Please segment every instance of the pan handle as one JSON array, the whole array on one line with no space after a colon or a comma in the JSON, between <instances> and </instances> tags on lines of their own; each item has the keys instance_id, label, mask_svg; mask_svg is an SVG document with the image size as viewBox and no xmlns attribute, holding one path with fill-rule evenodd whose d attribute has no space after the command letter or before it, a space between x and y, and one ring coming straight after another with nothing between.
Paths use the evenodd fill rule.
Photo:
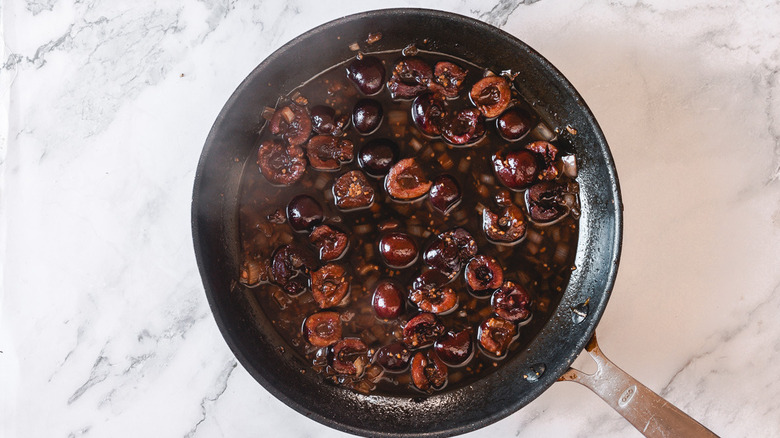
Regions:
<instances>
[{"instance_id":1,"label":"pan handle","mask_svg":"<svg viewBox=\"0 0 780 438\"><path fill-rule=\"evenodd\" d=\"M609 360L600 350L594 333L585 349L591 356L599 367L595 373L587 374L575 369L571 368L560 377L558 381L573 381L588 387L631 423L634 427L647 437L718 437L714 433L643 385Z\"/></svg>"}]
</instances>

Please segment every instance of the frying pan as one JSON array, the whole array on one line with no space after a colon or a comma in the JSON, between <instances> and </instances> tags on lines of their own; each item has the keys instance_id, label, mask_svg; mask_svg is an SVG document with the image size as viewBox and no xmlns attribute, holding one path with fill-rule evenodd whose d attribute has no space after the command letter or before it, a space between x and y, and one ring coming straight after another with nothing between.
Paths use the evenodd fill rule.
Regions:
<instances>
[{"instance_id":1,"label":"frying pan","mask_svg":"<svg viewBox=\"0 0 780 438\"><path fill-rule=\"evenodd\" d=\"M477 429L510 415L534 399L559 379L577 381L593 389L646 433L712 436L710 432L621 371L601 354L593 334L613 289L620 253L622 226L622 205L615 167L605 139L590 109L563 75L533 49L507 33L474 19L439 11L416 9L395 9L366 12L332 21L295 38L264 60L237 88L218 116L205 143L196 174L192 205L192 228L197 261L212 312L227 343L246 370L271 393L297 411L323 424L351 433L381 437L420 436L449 436ZM348 45L362 41L371 33L381 32L382 38L364 51L399 50L413 42L419 48L453 55L496 71L509 70L519 73L513 84L550 127L577 129L572 141L578 158L581 214L575 270L556 310L527 348L506 361L501 368L471 384L427 397L409 398L378 395L362 395L324 382L314 373L301 373L304 364L283 341L243 286L238 283L240 260L238 212L239 186L242 172L254 162L263 107L325 69L356 55ZM586 346L598 363L600 371L587 376L569 367Z\"/></svg>"}]
</instances>

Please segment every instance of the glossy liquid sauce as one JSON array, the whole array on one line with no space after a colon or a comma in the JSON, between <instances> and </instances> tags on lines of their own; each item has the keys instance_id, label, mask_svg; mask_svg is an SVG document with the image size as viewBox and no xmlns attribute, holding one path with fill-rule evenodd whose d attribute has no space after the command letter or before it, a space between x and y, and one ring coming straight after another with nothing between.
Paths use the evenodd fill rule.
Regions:
<instances>
[{"instance_id":1,"label":"glossy liquid sauce","mask_svg":"<svg viewBox=\"0 0 780 438\"><path fill-rule=\"evenodd\" d=\"M502 186L495 175L489 158L500 148L520 148L534 140L552 140L562 153L573 153L570 146L550 138L552 131L542 125L517 142L510 143L498 136L494 119L485 122L486 136L471 147L452 147L439 138L428 139L417 129L410 116L411 100L392 100L386 88L371 98L379 101L384 109L384 117L377 131L365 137L350 126L345 136L354 143L355 157L363 144L373 138L390 138L398 144L401 158L414 157L431 178L444 173L454 176L461 188L463 200L445 216L433 208L428 198L406 203L391 200L383 187L383 178L369 178L377 196L370 209L343 212L334 205L332 187L334 178L350 170L361 170L356 158L336 172L319 171L309 166L301 179L292 185L283 187L272 185L260 173L253 157L247 161L241 185L240 204L240 226L243 257L263 266L262 281L250 289L251 295L292 349L311 365L311 370L322 375L324 381L342 385L363 393L378 393L402 396L419 396L424 394L412 384L409 369L398 373L387 372L371 358L378 348L401 339L404 323L420 312L408 299L401 318L386 321L376 317L371 302L375 285L382 279L394 279L407 289L423 267L422 254L436 234L457 227L466 228L476 240L478 253L494 257L504 267L504 278L525 286L532 298L532 317L518 325L518 336L502 359L493 357L480 346L476 336L479 324L493 314L489 297L478 298L469 293L462 270L450 285L458 294L458 305L454 312L438 317L448 331L472 328L473 357L462 366L449 368L446 390L469 383L491 372L527 345L541 329L558 303L569 280L577 247L578 225L576 209L551 225L539 226L529 221L526 236L519 244L508 246L489 242L482 229L482 209L500 210L493 196ZM301 332L305 317L320 311L309 290L295 298L285 294L266 271L274 250L282 244L292 243L318 254L308 240L308 232L295 232L288 223L282 223L289 200L298 194L307 194L319 200L324 210L324 223L342 229L349 237L349 247L345 256L337 262L346 268L350 289L349 304L331 309L340 313L344 337L360 337L368 348L368 365L360 377L339 375L328 364L328 347L318 348L309 344ZM355 101L364 97L346 77L345 66L349 60L318 75L291 93L291 97L305 96L309 107L328 104L341 114L351 114ZM420 247L420 257L410 268L392 269L384 263L378 251L379 223L394 219L401 223L399 230L411 235ZM454 108L468 105L468 91L483 75L483 69L443 54L421 52L416 55L432 65L445 59L470 70L459 97L447 103ZM401 52L373 54L384 61L388 78ZM523 191L511 192L514 202L527 214ZM266 126L260 134L258 144L273 137ZM526 110L533 110L520 96L515 96ZM573 186L573 181L563 174L559 178Z\"/></svg>"}]
</instances>

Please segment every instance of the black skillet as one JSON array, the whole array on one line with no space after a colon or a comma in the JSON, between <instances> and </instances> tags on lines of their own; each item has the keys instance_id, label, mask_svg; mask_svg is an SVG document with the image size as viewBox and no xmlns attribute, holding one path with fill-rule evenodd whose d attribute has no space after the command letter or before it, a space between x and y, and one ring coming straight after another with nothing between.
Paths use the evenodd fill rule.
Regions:
<instances>
[{"instance_id":1,"label":"black skillet","mask_svg":"<svg viewBox=\"0 0 780 438\"><path fill-rule=\"evenodd\" d=\"M557 380L574 380L592 387L619 410L645 412L651 392L633 380L621 379L620 370L597 354L600 371L591 377L568 368L583 349L598 353L593 334L611 293L619 261L622 227L622 206L616 172L608 145L593 115L575 89L557 69L527 45L503 31L467 17L432 10L394 9L367 12L334 20L293 39L262 62L237 88L218 116L205 143L196 174L192 206L193 243L208 300L221 333L240 362L259 383L286 404L310 418L340 430L367 436L448 436L477 429L505 417L532 401ZM419 399L362 395L325 383L313 373L299 373L303 365L283 341L237 280L239 271L238 196L242 170L253 170L262 109L317 73L356 55L348 46L357 41L365 51L398 50L414 42L421 49L445 53L497 71L508 70L519 73L514 85L550 126L564 129L567 125L577 130L571 138L578 158L582 213L575 271L553 315L530 345L493 373L470 385ZM629 420L647 433L649 414ZM364 42L367 34L381 32L383 38L368 48Z\"/></svg>"}]
</instances>

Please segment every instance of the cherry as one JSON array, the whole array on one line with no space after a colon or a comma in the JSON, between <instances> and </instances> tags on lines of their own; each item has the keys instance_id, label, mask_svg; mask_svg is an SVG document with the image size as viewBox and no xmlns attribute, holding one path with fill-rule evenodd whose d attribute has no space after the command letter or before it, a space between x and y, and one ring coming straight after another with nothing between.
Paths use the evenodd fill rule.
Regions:
<instances>
[{"instance_id":1,"label":"cherry","mask_svg":"<svg viewBox=\"0 0 780 438\"><path fill-rule=\"evenodd\" d=\"M512 107L503 112L496 120L496 126L498 131L502 138L509 141L515 141L525 136L531 129L534 123L534 119L529 113L518 107Z\"/></svg>"},{"instance_id":2,"label":"cherry","mask_svg":"<svg viewBox=\"0 0 780 438\"><path fill-rule=\"evenodd\" d=\"M323 210L319 202L309 195L299 195L292 198L288 204L286 211L288 222L293 229L297 231L302 231L310 229L322 222L323 218Z\"/></svg>"},{"instance_id":3,"label":"cherry","mask_svg":"<svg viewBox=\"0 0 780 438\"><path fill-rule=\"evenodd\" d=\"M497 243L507 244L512 245L520 242L525 235L527 227L525 217L521 209L512 204L504 208L498 215L485 208L483 211L483 230L489 239Z\"/></svg>"},{"instance_id":4,"label":"cherry","mask_svg":"<svg viewBox=\"0 0 780 438\"><path fill-rule=\"evenodd\" d=\"M433 91L441 94L448 98L456 98L460 92L460 89L467 75L468 71L451 62L443 61L437 63L434 68L433 81L429 84L429 88Z\"/></svg>"},{"instance_id":5,"label":"cherry","mask_svg":"<svg viewBox=\"0 0 780 438\"><path fill-rule=\"evenodd\" d=\"M544 168L540 172L540 178L543 180L553 180L557 178L560 173L555 161L558 154L558 150L557 147L550 143L545 141L535 141L525 146L526 149L536 153L544 164Z\"/></svg>"},{"instance_id":6,"label":"cherry","mask_svg":"<svg viewBox=\"0 0 780 438\"><path fill-rule=\"evenodd\" d=\"M409 298L421 311L439 314L443 314L448 313L456 308L458 301L457 295L452 288L443 286L449 279L441 274L445 282L431 281L428 279L423 279L424 275L431 272L438 272L433 270L429 270L415 280Z\"/></svg>"},{"instance_id":7,"label":"cherry","mask_svg":"<svg viewBox=\"0 0 780 438\"><path fill-rule=\"evenodd\" d=\"M421 313L409 320L403 329L403 340L406 345L414 349L424 347L432 344L444 331L444 327L438 319L432 313Z\"/></svg>"},{"instance_id":8,"label":"cherry","mask_svg":"<svg viewBox=\"0 0 780 438\"><path fill-rule=\"evenodd\" d=\"M376 361L387 371L395 373L404 371L408 367L411 356L410 350L401 342L394 342L380 348L375 355Z\"/></svg>"},{"instance_id":9,"label":"cherry","mask_svg":"<svg viewBox=\"0 0 780 438\"><path fill-rule=\"evenodd\" d=\"M506 320L514 322L526 320L531 314L531 299L526 289L520 285L510 281L506 281L502 286L493 293L491 303L497 315Z\"/></svg>"},{"instance_id":10,"label":"cherry","mask_svg":"<svg viewBox=\"0 0 780 438\"><path fill-rule=\"evenodd\" d=\"M324 135L332 135L337 137L342 135L346 130L349 124L350 118L344 115L337 115L336 111L331 107L323 105L319 105L311 108L310 113L312 124L312 128L317 134Z\"/></svg>"},{"instance_id":11,"label":"cherry","mask_svg":"<svg viewBox=\"0 0 780 438\"><path fill-rule=\"evenodd\" d=\"M483 255L478 255L471 259L466 266L465 276L469 289L475 294L480 296L487 292L497 289L503 284L503 270L497 260L491 257Z\"/></svg>"},{"instance_id":12,"label":"cherry","mask_svg":"<svg viewBox=\"0 0 780 438\"><path fill-rule=\"evenodd\" d=\"M375 57L362 55L362 57L356 58L347 66L347 76L362 93L366 95L373 95L378 93L382 88L384 84L385 74L385 68L381 60Z\"/></svg>"},{"instance_id":13,"label":"cherry","mask_svg":"<svg viewBox=\"0 0 780 438\"><path fill-rule=\"evenodd\" d=\"M333 228L327 225L320 225L315 228L309 236L309 240L318 250L320 260L325 262L337 260L343 256L348 246L349 241L347 235L341 231Z\"/></svg>"},{"instance_id":14,"label":"cherry","mask_svg":"<svg viewBox=\"0 0 780 438\"><path fill-rule=\"evenodd\" d=\"M562 217L569 211L565 200L566 188L562 185L553 181L544 181L530 187L526 192L526 202L531 219L537 223L544 224L553 222Z\"/></svg>"},{"instance_id":15,"label":"cherry","mask_svg":"<svg viewBox=\"0 0 780 438\"><path fill-rule=\"evenodd\" d=\"M408 99L413 98L425 92L432 77L433 73L430 66L424 61L415 57L405 57L396 62L393 68L392 75L387 84L388 88L393 99Z\"/></svg>"},{"instance_id":16,"label":"cherry","mask_svg":"<svg viewBox=\"0 0 780 438\"><path fill-rule=\"evenodd\" d=\"M274 281L281 286L286 293L293 296L298 295L306 290L309 282L308 275L316 267L316 263L313 257L307 252L298 247L290 245L282 245L276 249L272 257L271 273Z\"/></svg>"},{"instance_id":17,"label":"cherry","mask_svg":"<svg viewBox=\"0 0 780 438\"><path fill-rule=\"evenodd\" d=\"M473 353L472 334L471 329L465 329L458 332L453 331L449 331L442 335L434 344L434 349L440 358L447 364L453 366L457 366L465 364L471 358Z\"/></svg>"},{"instance_id":18,"label":"cherry","mask_svg":"<svg viewBox=\"0 0 780 438\"><path fill-rule=\"evenodd\" d=\"M412 119L419 129L425 134L431 137L440 136L448 114L445 102L440 96L432 93L426 93L417 97L413 102L411 108Z\"/></svg>"},{"instance_id":19,"label":"cherry","mask_svg":"<svg viewBox=\"0 0 780 438\"><path fill-rule=\"evenodd\" d=\"M365 208L369 207L373 204L375 193L366 176L361 172L357 170L352 170L338 177L334 183L333 188L333 193L336 206L343 210L349 210Z\"/></svg>"},{"instance_id":20,"label":"cherry","mask_svg":"<svg viewBox=\"0 0 780 438\"><path fill-rule=\"evenodd\" d=\"M399 232L391 232L383 235L378 244L380 253L385 263L390 267L399 269L407 267L416 261L418 254L418 247L414 240L409 235Z\"/></svg>"},{"instance_id":21,"label":"cherry","mask_svg":"<svg viewBox=\"0 0 780 438\"><path fill-rule=\"evenodd\" d=\"M451 175L443 174L434 179L433 183L430 189L429 196L430 201L433 207L440 212L445 215L461 201L461 190L457 181Z\"/></svg>"},{"instance_id":22,"label":"cherry","mask_svg":"<svg viewBox=\"0 0 780 438\"><path fill-rule=\"evenodd\" d=\"M372 305L378 318L387 319L396 318L400 316L403 311L404 305L404 300L402 296L402 290L398 284L389 280L382 280L375 287L372 299Z\"/></svg>"},{"instance_id":23,"label":"cherry","mask_svg":"<svg viewBox=\"0 0 780 438\"><path fill-rule=\"evenodd\" d=\"M388 174L385 178L385 187L389 195L394 198L401 200L411 200L421 197L427 193L432 184L414 158L407 158L399 161L392 166Z\"/></svg>"},{"instance_id":24,"label":"cherry","mask_svg":"<svg viewBox=\"0 0 780 438\"><path fill-rule=\"evenodd\" d=\"M312 122L310 116L306 107L295 104L290 104L275 111L269 123L270 132L275 135L279 135L290 144L288 145L297 146L303 145L308 139L312 130Z\"/></svg>"},{"instance_id":25,"label":"cherry","mask_svg":"<svg viewBox=\"0 0 780 438\"><path fill-rule=\"evenodd\" d=\"M417 388L423 391L431 391L434 389L441 389L446 385L448 376L448 370L446 364L430 349L427 353L420 352L416 353L412 359L411 368L412 381Z\"/></svg>"},{"instance_id":26,"label":"cherry","mask_svg":"<svg viewBox=\"0 0 780 438\"><path fill-rule=\"evenodd\" d=\"M356 130L363 135L367 135L373 133L380 126L383 116L383 110L381 104L373 99L365 98L360 100L355 104L352 115L352 122Z\"/></svg>"},{"instance_id":27,"label":"cherry","mask_svg":"<svg viewBox=\"0 0 780 438\"><path fill-rule=\"evenodd\" d=\"M499 151L493 155L492 160L494 171L500 182L510 189L514 190L518 190L526 188L536 181L540 167L537 154L525 149L514 151Z\"/></svg>"},{"instance_id":28,"label":"cherry","mask_svg":"<svg viewBox=\"0 0 780 438\"><path fill-rule=\"evenodd\" d=\"M311 315L305 320L303 328L304 336L310 344L316 347L327 347L337 342L341 338L342 330L340 317L337 312L327 311L323 311Z\"/></svg>"},{"instance_id":29,"label":"cherry","mask_svg":"<svg viewBox=\"0 0 780 438\"><path fill-rule=\"evenodd\" d=\"M423 258L426 264L432 268L439 270L450 276L459 272L465 262L476 254L477 250L476 242L471 234L466 230L462 228L456 228L437 235L424 253Z\"/></svg>"},{"instance_id":30,"label":"cherry","mask_svg":"<svg viewBox=\"0 0 780 438\"><path fill-rule=\"evenodd\" d=\"M318 135L313 137L308 141L307 148L307 156L312 167L318 170L338 170L343 163L349 162L353 159L354 153L354 145L350 140L329 135Z\"/></svg>"},{"instance_id":31,"label":"cherry","mask_svg":"<svg viewBox=\"0 0 780 438\"><path fill-rule=\"evenodd\" d=\"M339 374L361 376L368 362L367 355L367 346L359 338L344 338L335 343L329 353L328 357L332 367L335 372Z\"/></svg>"},{"instance_id":32,"label":"cherry","mask_svg":"<svg viewBox=\"0 0 780 438\"><path fill-rule=\"evenodd\" d=\"M346 272L343 266L334 263L330 263L311 273L311 287L313 296L319 307L325 309L339 305L344 299L349 291L349 282L346 276Z\"/></svg>"},{"instance_id":33,"label":"cherry","mask_svg":"<svg viewBox=\"0 0 780 438\"><path fill-rule=\"evenodd\" d=\"M269 140L262 143L258 151L258 158L257 162L264 177L269 181L276 184L289 185L299 180L304 174L306 167L306 160L302 149L297 146L285 146L280 140Z\"/></svg>"},{"instance_id":34,"label":"cherry","mask_svg":"<svg viewBox=\"0 0 780 438\"><path fill-rule=\"evenodd\" d=\"M372 176L383 176L387 174L392 166L399 159L399 149L396 143L388 139L373 139L364 145L360 150L358 154L358 162L362 169L368 174Z\"/></svg>"},{"instance_id":35,"label":"cherry","mask_svg":"<svg viewBox=\"0 0 780 438\"><path fill-rule=\"evenodd\" d=\"M449 143L457 146L470 144L475 142L482 138L485 133L484 118L478 109L474 108L466 108L451 114L446 120L443 125L441 135Z\"/></svg>"},{"instance_id":36,"label":"cherry","mask_svg":"<svg viewBox=\"0 0 780 438\"><path fill-rule=\"evenodd\" d=\"M494 355L500 357L506 353L510 344L517 336L517 328L513 323L501 318L495 317L490 317L480 325L478 336L480 344L485 350Z\"/></svg>"},{"instance_id":37,"label":"cherry","mask_svg":"<svg viewBox=\"0 0 780 438\"><path fill-rule=\"evenodd\" d=\"M508 106L511 99L511 90L508 82L506 78L499 76L488 76L475 83L471 90L470 95L472 101L486 118L493 118L499 116Z\"/></svg>"}]
</instances>

